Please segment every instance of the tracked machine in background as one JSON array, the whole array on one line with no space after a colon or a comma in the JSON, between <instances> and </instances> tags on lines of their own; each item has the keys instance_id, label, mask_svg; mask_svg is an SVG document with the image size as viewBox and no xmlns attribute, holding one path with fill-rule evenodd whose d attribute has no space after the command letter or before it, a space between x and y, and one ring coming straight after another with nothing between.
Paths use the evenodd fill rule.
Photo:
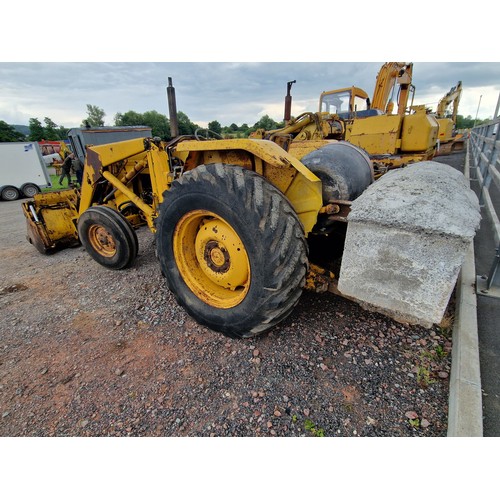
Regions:
<instances>
[{"instance_id":1,"label":"tracked machine in background","mask_svg":"<svg viewBox=\"0 0 500 500\"><path fill-rule=\"evenodd\" d=\"M389 62L383 65L378 73L372 99L364 90L356 86L323 92L320 97L318 113L306 112L292 119L285 113L286 124L283 128L269 131L259 130L252 137L263 138L276 142L293 155L300 159L304 156L334 140L347 142L365 150L373 162L376 178L390 169L413 163L431 159L437 151L438 122L423 106L415 106L409 102L415 91L412 81L413 63ZM288 91L288 110L291 101ZM394 113L395 99L397 103L397 109Z\"/></svg>"},{"instance_id":2,"label":"tracked machine in background","mask_svg":"<svg viewBox=\"0 0 500 500\"><path fill-rule=\"evenodd\" d=\"M464 149L465 139L464 135L455 131L458 112L458 107L460 102L462 91L462 83L460 80L456 86L452 87L440 100L438 104L435 116L439 126L439 132L438 136L439 142L439 146L438 155L445 155L456 151L460 151Z\"/></svg>"}]
</instances>

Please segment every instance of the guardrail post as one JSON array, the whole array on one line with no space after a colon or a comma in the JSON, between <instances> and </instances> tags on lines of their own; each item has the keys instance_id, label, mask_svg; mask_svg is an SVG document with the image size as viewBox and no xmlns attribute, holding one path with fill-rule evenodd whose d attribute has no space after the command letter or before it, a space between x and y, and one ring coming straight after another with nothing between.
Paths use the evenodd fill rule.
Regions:
<instances>
[{"instance_id":1,"label":"guardrail post","mask_svg":"<svg viewBox=\"0 0 500 500\"><path fill-rule=\"evenodd\" d=\"M495 256L488 276L476 276L476 291L479 295L497 297L495 298L500 298L500 272L499 268L500 262L500 247L497 247Z\"/></svg>"}]
</instances>

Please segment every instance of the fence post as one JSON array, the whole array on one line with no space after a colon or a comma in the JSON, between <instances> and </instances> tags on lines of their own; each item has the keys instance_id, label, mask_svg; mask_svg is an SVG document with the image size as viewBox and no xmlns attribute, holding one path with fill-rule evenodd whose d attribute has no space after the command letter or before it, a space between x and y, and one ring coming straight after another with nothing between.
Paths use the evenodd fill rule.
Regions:
<instances>
[{"instance_id":1,"label":"fence post","mask_svg":"<svg viewBox=\"0 0 500 500\"><path fill-rule=\"evenodd\" d=\"M499 267L500 263L500 247L497 247L495 256L491 267L488 276L476 276L476 292L481 295L485 295L500 298L500 271Z\"/></svg>"}]
</instances>

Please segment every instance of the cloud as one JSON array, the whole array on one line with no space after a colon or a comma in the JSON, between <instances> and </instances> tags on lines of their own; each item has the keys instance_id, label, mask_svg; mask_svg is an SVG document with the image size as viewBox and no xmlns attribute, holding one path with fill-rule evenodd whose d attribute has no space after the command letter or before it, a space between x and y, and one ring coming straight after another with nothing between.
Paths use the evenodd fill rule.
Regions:
<instances>
[{"instance_id":1,"label":"cloud","mask_svg":"<svg viewBox=\"0 0 500 500\"><path fill-rule=\"evenodd\" d=\"M0 63L0 78L2 85L0 104L0 119L12 124L28 124L29 118L34 117L42 120L46 115L59 125L69 127L78 126L87 115L87 104L95 105L105 110L105 124L113 124L116 113L124 113L130 110L142 113L153 109L168 116L166 93L168 77L172 77L177 97L177 110L185 112L192 121L201 125L217 119L222 125L246 123L252 125L266 114L277 121L282 120L287 81L297 80L292 89L293 103L292 114L296 116L303 111L317 111L319 95L322 91L357 85L372 95L376 77L383 62L205 62L104 62ZM492 117L500 89L500 63L466 62L414 62L413 81L416 88L416 103L435 105L444 94L461 79L464 89L459 114L475 116L479 99L482 94L480 117Z\"/></svg>"}]
</instances>

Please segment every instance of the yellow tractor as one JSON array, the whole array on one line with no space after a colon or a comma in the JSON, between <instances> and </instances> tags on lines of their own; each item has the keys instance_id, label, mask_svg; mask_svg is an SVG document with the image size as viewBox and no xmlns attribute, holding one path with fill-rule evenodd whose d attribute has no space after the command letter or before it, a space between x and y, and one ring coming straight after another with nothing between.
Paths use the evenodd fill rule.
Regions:
<instances>
[{"instance_id":1,"label":"yellow tractor","mask_svg":"<svg viewBox=\"0 0 500 500\"><path fill-rule=\"evenodd\" d=\"M365 91L356 86L323 92L320 97L318 113L307 112L289 120L285 109L285 127L270 131L258 130L252 137L273 140L299 159L316 149L323 146L330 140L344 140L365 150L373 161L377 177L389 169L420 161L431 159L435 155L437 146L438 124L435 118L427 112L425 106L408 106L409 97L414 91L412 84L413 63L390 62L384 64L378 73L372 100ZM393 113L395 88L398 87L397 104L397 112ZM290 99L287 94L289 107Z\"/></svg>"},{"instance_id":2,"label":"yellow tractor","mask_svg":"<svg viewBox=\"0 0 500 500\"><path fill-rule=\"evenodd\" d=\"M42 254L81 243L93 259L107 268L124 269L132 265L139 249L135 228L146 224L156 235L158 260L169 287L180 304L199 322L229 336L241 337L256 335L267 330L287 316L298 301L306 282L311 287L326 286L322 276L333 276L322 269L308 274L309 266L307 238L314 233L327 233L335 220L342 220L350 202L336 199L344 190L335 190L338 175L332 164L328 186L298 160L270 141L248 139L208 140L197 132L195 137L180 136L168 143L150 138L141 138L104 145L88 146L81 190L74 189L38 195L22 205L28 228L28 239ZM351 170L358 174L350 189L361 193L373 180L372 166L365 154L348 145L352 161Z\"/></svg>"}]
</instances>

